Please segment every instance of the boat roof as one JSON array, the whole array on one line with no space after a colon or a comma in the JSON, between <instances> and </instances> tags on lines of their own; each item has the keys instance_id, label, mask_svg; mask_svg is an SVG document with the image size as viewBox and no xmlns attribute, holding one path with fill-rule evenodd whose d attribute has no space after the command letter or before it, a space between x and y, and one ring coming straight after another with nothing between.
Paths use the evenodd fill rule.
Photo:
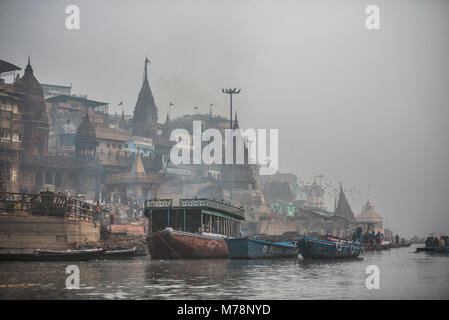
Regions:
<instances>
[{"instance_id":1,"label":"boat roof","mask_svg":"<svg viewBox=\"0 0 449 320\"><path fill-rule=\"evenodd\" d=\"M196 198L192 199L180 199L178 205L174 205L173 199L161 199L145 200L145 215L148 210L166 210L170 209L201 210L209 210L219 212L226 215L236 218L240 220L244 220L244 210L243 206L238 207L230 203L213 199L203 198Z\"/></svg>"}]
</instances>

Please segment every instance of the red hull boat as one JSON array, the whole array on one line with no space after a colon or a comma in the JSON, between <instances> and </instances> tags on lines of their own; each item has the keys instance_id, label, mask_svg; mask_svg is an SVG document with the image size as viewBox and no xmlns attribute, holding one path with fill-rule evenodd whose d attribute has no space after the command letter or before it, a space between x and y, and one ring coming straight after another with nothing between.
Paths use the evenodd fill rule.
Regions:
<instances>
[{"instance_id":1,"label":"red hull boat","mask_svg":"<svg viewBox=\"0 0 449 320\"><path fill-rule=\"evenodd\" d=\"M155 259L185 259L218 258L225 258L229 257L229 253L227 245L223 238L215 237L207 235L190 233L188 232L176 231L170 228L165 229L165 230L157 232L148 237L148 245L151 257Z\"/></svg>"},{"instance_id":2,"label":"red hull boat","mask_svg":"<svg viewBox=\"0 0 449 320\"><path fill-rule=\"evenodd\" d=\"M145 204L145 215L148 219L148 229L149 233L147 240L150 254L153 259L180 259L229 258L229 252L228 247L224 239L237 237L240 233L240 223L244 218L244 208L235 206L230 203L209 199L198 199L179 199L179 205L173 205L173 199L161 199L147 200Z\"/></svg>"}]
</instances>

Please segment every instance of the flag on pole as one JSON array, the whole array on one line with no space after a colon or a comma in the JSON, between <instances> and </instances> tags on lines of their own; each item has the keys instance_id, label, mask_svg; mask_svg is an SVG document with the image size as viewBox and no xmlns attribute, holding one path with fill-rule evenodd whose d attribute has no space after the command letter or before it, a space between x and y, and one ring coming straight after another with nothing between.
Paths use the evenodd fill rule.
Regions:
<instances>
[{"instance_id":1,"label":"flag on pole","mask_svg":"<svg viewBox=\"0 0 449 320\"><path fill-rule=\"evenodd\" d=\"M119 106L123 105L122 99L118 105Z\"/></svg>"},{"instance_id":2,"label":"flag on pole","mask_svg":"<svg viewBox=\"0 0 449 320\"><path fill-rule=\"evenodd\" d=\"M173 106L175 105L171 102L169 102L169 106Z\"/></svg>"}]
</instances>

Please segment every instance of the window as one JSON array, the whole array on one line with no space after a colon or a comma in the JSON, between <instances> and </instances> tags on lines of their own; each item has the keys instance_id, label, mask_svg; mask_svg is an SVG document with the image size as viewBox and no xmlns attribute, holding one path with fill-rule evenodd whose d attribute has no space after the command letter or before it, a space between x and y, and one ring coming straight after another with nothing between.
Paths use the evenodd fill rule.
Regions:
<instances>
[{"instance_id":1,"label":"window","mask_svg":"<svg viewBox=\"0 0 449 320\"><path fill-rule=\"evenodd\" d=\"M35 185L38 186L42 186L43 184L43 176L41 172L37 172L35 175Z\"/></svg>"}]
</instances>

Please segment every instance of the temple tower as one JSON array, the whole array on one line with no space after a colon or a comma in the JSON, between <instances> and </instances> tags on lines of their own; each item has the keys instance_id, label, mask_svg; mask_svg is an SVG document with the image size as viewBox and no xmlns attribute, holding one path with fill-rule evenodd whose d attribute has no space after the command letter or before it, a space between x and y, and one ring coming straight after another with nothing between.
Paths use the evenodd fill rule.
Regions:
<instances>
[{"instance_id":1,"label":"temple tower","mask_svg":"<svg viewBox=\"0 0 449 320\"><path fill-rule=\"evenodd\" d=\"M96 148L98 144L96 140L96 132L94 127L89 118L88 112L85 116L78 129L75 138L75 150L77 158L85 160L91 160L95 158L96 152Z\"/></svg>"},{"instance_id":2,"label":"temple tower","mask_svg":"<svg viewBox=\"0 0 449 320\"><path fill-rule=\"evenodd\" d=\"M17 81L24 93L24 99L20 104L20 108L22 113L23 125L23 149L26 154L37 156L47 156L48 152L49 123L42 89L38 81L34 76L29 57L28 58L28 62L23 77Z\"/></svg>"},{"instance_id":3,"label":"temple tower","mask_svg":"<svg viewBox=\"0 0 449 320\"><path fill-rule=\"evenodd\" d=\"M143 82L134 111L133 124L133 136L139 136L154 139L157 133L157 128L158 112L151 89L149 85L148 77L147 72L147 66L150 62L147 57L145 61Z\"/></svg>"},{"instance_id":4,"label":"temple tower","mask_svg":"<svg viewBox=\"0 0 449 320\"><path fill-rule=\"evenodd\" d=\"M355 218L352 210L347 200L343 190L342 186L340 186L340 192L339 197L334 215L337 216L344 218L349 222L355 222Z\"/></svg>"}]
</instances>

